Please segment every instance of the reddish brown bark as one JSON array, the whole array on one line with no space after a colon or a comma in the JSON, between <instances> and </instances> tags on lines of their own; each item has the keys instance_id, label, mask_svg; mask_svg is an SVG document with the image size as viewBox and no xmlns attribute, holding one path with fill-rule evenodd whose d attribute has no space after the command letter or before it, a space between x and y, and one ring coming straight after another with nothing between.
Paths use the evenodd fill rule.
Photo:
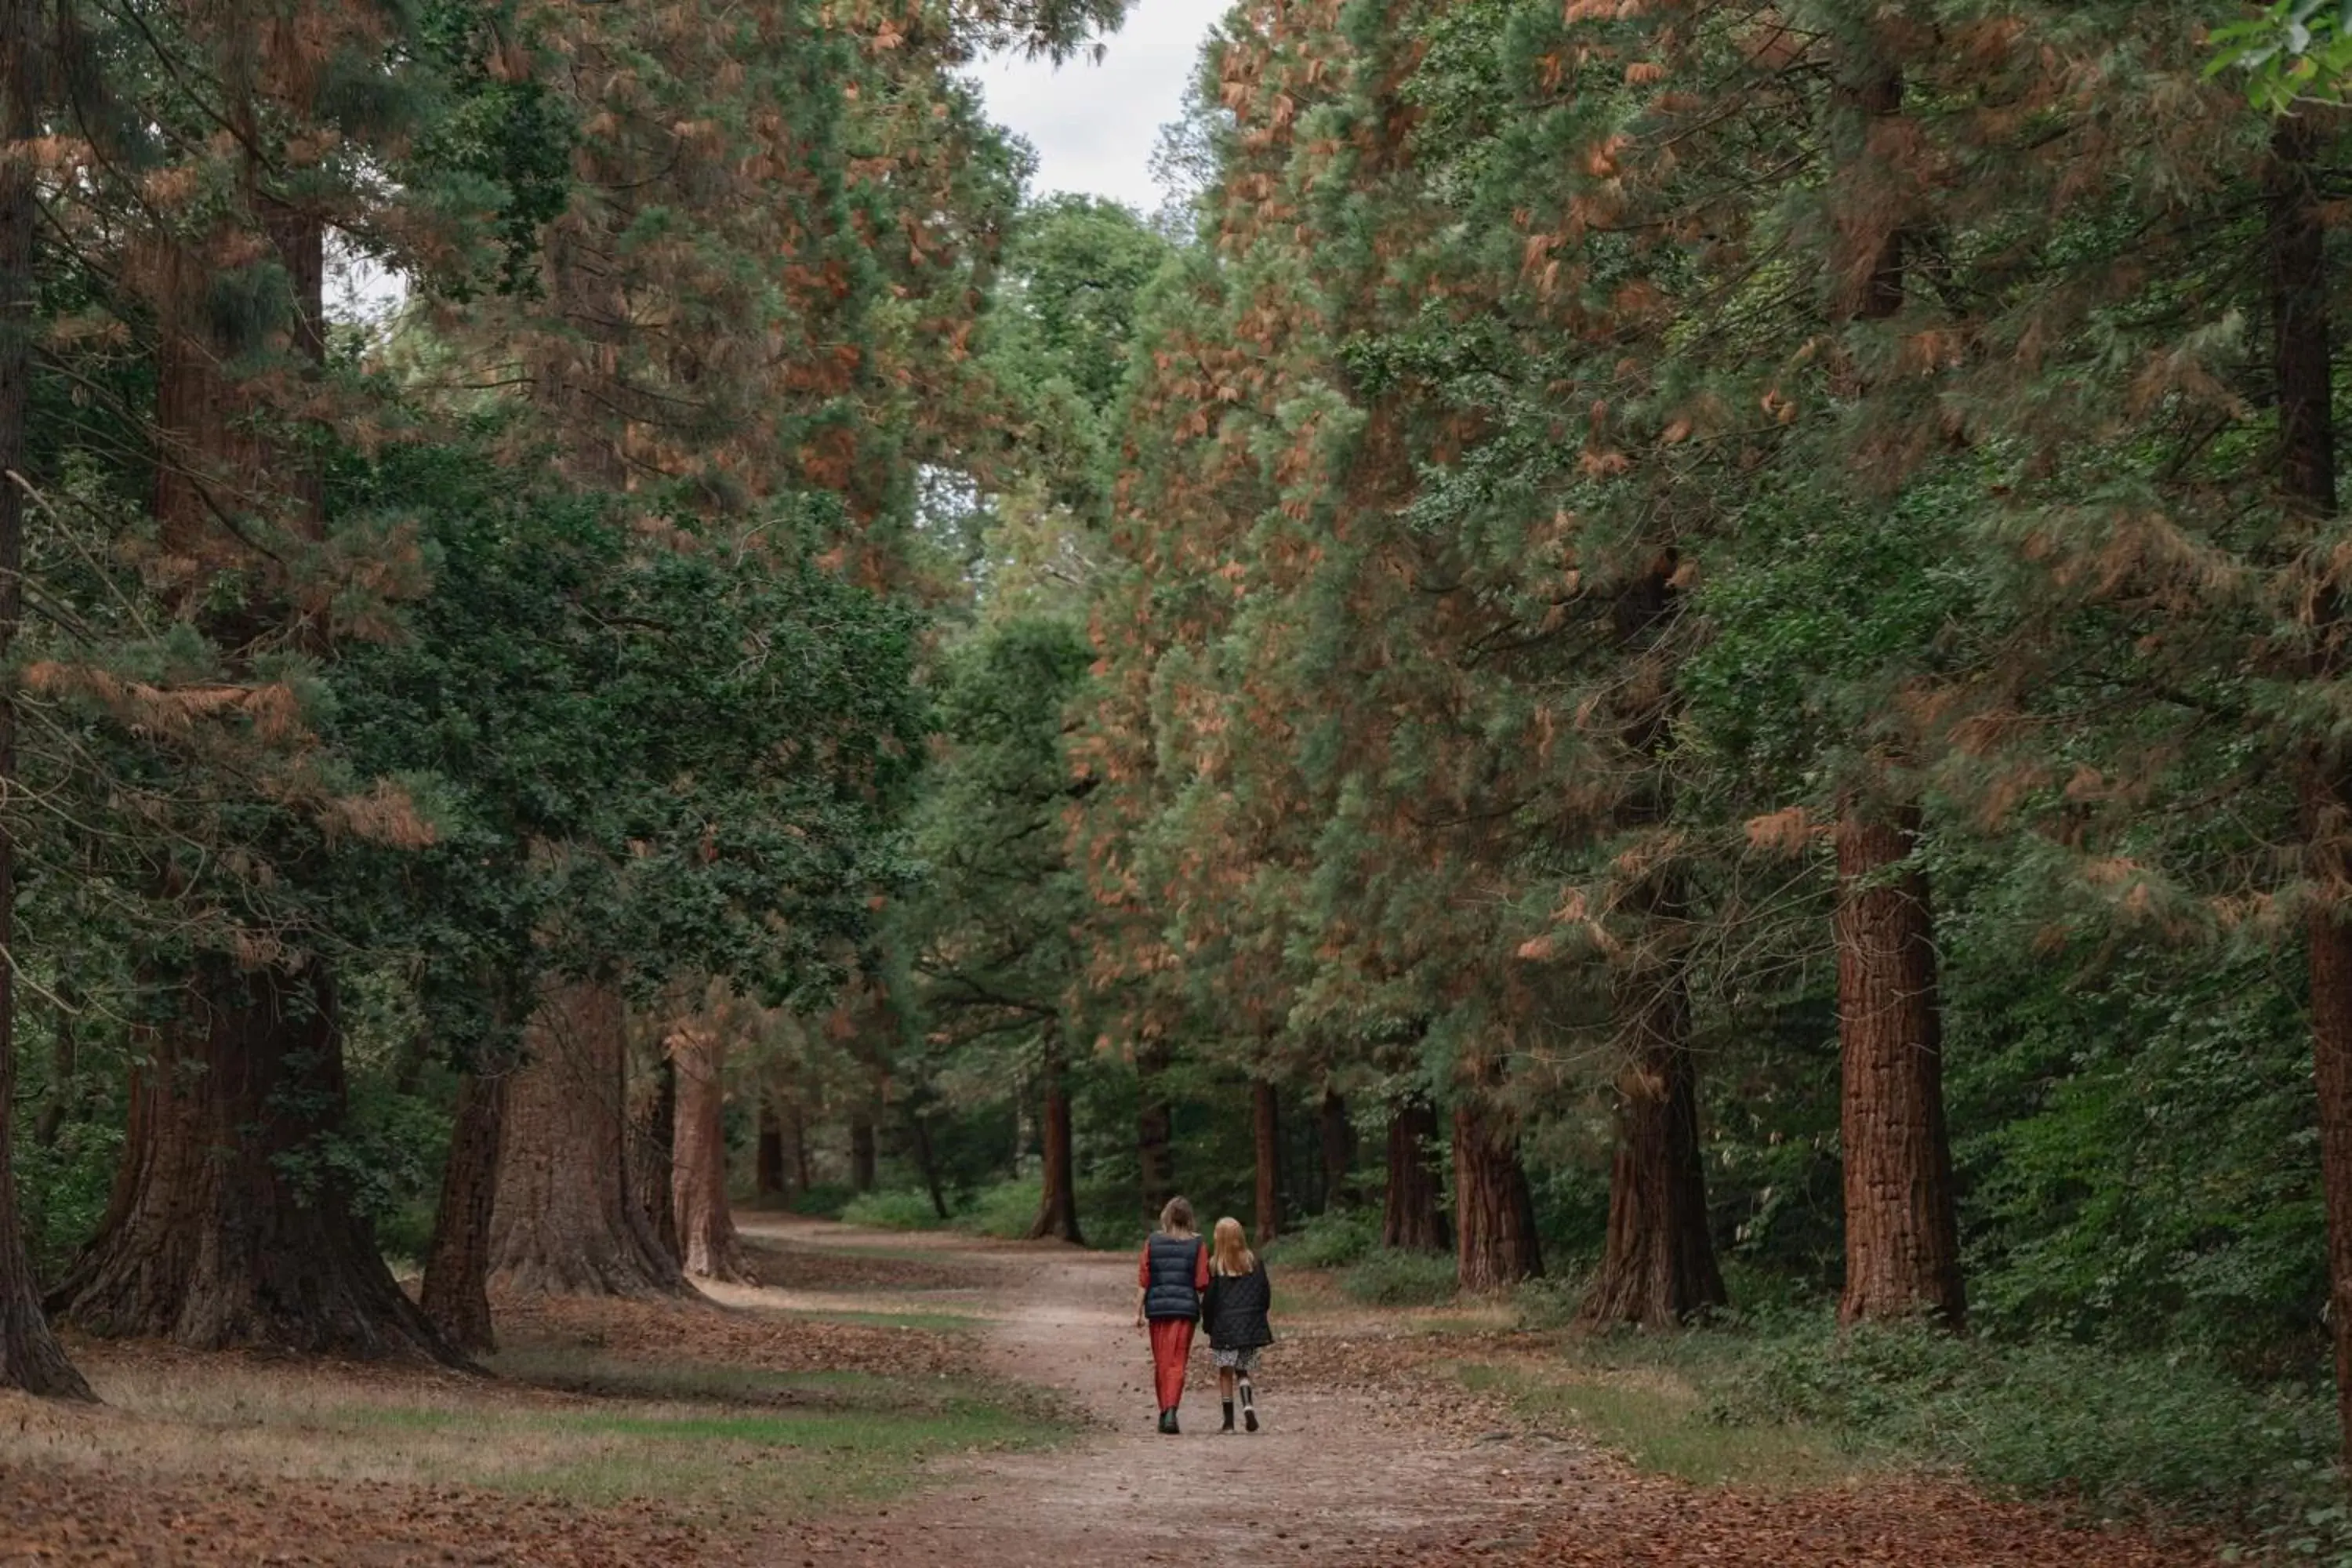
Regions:
<instances>
[{"instance_id":1,"label":"reddish brown bark","mask_svg":"<svg viewBox=\"0 0 2352 1568\"><path fill-rule=\"evenodd\" d=\"M490 1235L496 1198L508 1073L467 1073L460 1080L452 1136L419 1298L422 1310L451 1343L468 1352L482 1353L495 1350L495 1333L488 1290L491 1255Z\"/></svg>"},{"instance_id":2,"label":"reddish brown bark","mask_svg":"<svg viewBox=\"0 0 2352 1568\"><path fill-rule=\"evenodd\" d=\"M394 1283L364 1225L353 1216L326 1145L342 1123L344 1079L333 988L324 968L241 970L223 957L199 961L175 1017L159 1034L152 1063L134 1072L125 1152L100 1231L52 1297L60 1314L96 1334L160 1336L199 1350L247 1346L363 1357L419 1356L456 1364L462 1360Z\"/></svg>"},{"instance_id":3,"label":"reddish brown bark","mask_svg":"<svg viewBox=\"0 0 2352 1568\"><path fill-rule=\"evenodd\" d=\"M1383 1209L1382 1245L1388 1247L1442 1252L1449 1246L1446 1223L1439 1202L1441 1190L1433 1163L1433 1148L1439 1132L1436 1112L1426 1100L1415 1096L1392 1104L1387 1130L1387 1188Z\"/></svg>"},{"instance_id":4,"label":"reddish brown bark","mask_svg":"<svg viewBox=\"0 0 2352 1568\"><path fill-rule=\"evenodd\" d=\"M1483 1092L1473 1089L1457 1105L1454 1117L1454 1158L1457 1243L1457 1282L1466 1291L1492 1291L1543 1273L1531 1193L1518 1154L1516 1134L1507 1118L1486 1101Z\"/></svg>"},{"instance_id":5,"label":"reddish brown bark","mask_svg":"<svg viewBox=\"0 0 2352 1568\"><path fill-rule=\"evenodd\" d=\"M732 1222L727 1189L726 1149L723 1130L725 1040L719 1028L698 1026L671 1036L668 1051L676 1068L676 1106L673 1144L673 1198L685 1271L691 1277L755 1283Z\"/></svg>"},{"instance_id":6,"label":"reddish brown bark","mask_svg":"<svg viewBox=\"0 0 2352 1568\"><path fill-rule=\"evenodd\" d=\"M1669 1326L1727 1300L1709 1235L1699 1134L1696 1065L1690 1051L1687 987L1680 964L1671 960L1637 969L1624 983L1619 1005L1632 1034L1629 1066L1619 1086L1616 1149L1612 1171L1607 1233L1601 1267L1580 1310L1584 1321Z\"/></svg>"},{"instance_id":7,"label":"reddish brown bark","mask_svg":"<svg viewBox=\"0 0 2352 1568\"><path fill-rule=\"evenodd\" d=\"M1282 1219L1280 1194L1281 1178L1278 1095L1275 1084L1259 1079L1252 1083L1255 1240L1261 1245L1272 1241L1281 1234Z\"/></svg>"},{"instance_id":8,"label":"reddish brown bark","mask_svg":"<svg viewBox=\"0 0 2352 1568\"><path fill-rule=\"evenodd\" d=\"M0 134L7 142L0 160L0 661L9 658L22 617L23 497L12 476L24 468L34 323L33 268L37 218L34 161L21 150L37 135L38 5L17 0L0 17ZM0 1385L42 1395L89 1398L91 1393L52 1335L37 1290L21 1226L12 1151L16 1077L14 1029L16 1011L14 963L0 962ZM10 823L0 818L0 954L14 953L15 846ZM16 772L16 716L13 685L0 685L0 793L13 794ZM63 1106L63 1082L54 1089L52 1106Z\"/></svg>"},{"instance_id":9,"label":"reddish brown bark","mask_svg":"<svg viewBox=\"0 0 2352 1568\"><path fill-rule=\"evenodd\" d=\"M509 1082L491 1242L493 1283L527 1292L638 1296L678 1293L687 1289L676 1259L663 1249L632 1196L625 1157L625 1047L623 1000L610 983L574 981L551 985L526 1029L526 1063Z\"/></svg>"},{"instance_id":10,"label":"reddish brown bark","mask_svg":"<svg viewBox=\"0 0 2352 1568\"><path fill-rule=\"evenodd\" d=\"M2352 895L2352 779L2340 754L2324 742L2314 742L2302 760L2301 788L2308 875L2317 887L2305 926L2315 1081L2317 1099L2340 1443L2347 1461L2352 1463L2352 926L2347 895ZM2268 178L2265 232L2273 306L2273 351L2279 414L2279 486L2292 515L2307 523L2325 523L2337 515L2337 484L2333 436L2332 331L2322 197L2313 165L2316 134L2307 116L2282 121L2273 137ZM2340 677L2345 624L2343 586L2330 580L2321 599L2322 647L2310 675L2322 680Z\"/></svg>"},{"instance_id":11,"label":"reddish brown bark","mask_svg":"<svg viewBox=\"0 0 2352 1568\"><path fill-rule=\"evenodd\" d=\"M1032 1238L1054 1237L1075 1244L1082 1244L1075 1192L1072 1113L1064 1067L1057 1049L1049 1051L1044 1073L1044 1104L1042 1131L1042 1188L1039 1213L1029 1233Z\"/></svg>"},{"instance_id":12,"label":"reddish brown bark","mask_svg":"<svg viewBox=\"0 0 2352 1568\"><path fill-rule=\"evenodd\" d=\"M636 1215L656 1248L670 1260L682 1265L684 1255L675 1195L676 1174L674 1147L677 1098L677 1070L666 1047L655 1047L649 1067L641 1074L624 1068L631 1081L627 1093L625 1139L628 1192Z\"/></svg>"},{"instance_id":13,"label":"reddish brown bark","mask_svg":"<svg viewBox=\"0 0 2352 1568\"><path fill-rule=\"evenodd\" d=\"M1965 1300L1943 1096L1940 1022L1931 907L1924 874L1901 868L1914 847L1916 808L1905 808L1887 820L1866 816L1851 802L1835 827L1838 891L1835 919L1841 1039L1845 1280L1839 1313L1842 1322L1927 1315L1956 1330L1965 1323Z\"/></svg>"}]
</instances>

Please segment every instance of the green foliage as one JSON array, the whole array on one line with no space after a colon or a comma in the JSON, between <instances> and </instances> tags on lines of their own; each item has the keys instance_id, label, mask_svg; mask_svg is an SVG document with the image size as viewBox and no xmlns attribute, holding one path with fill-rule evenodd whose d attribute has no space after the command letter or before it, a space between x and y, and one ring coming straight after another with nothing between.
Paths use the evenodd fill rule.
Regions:
<instances>
[{"instance_id":1,"label":"green foliage","mask_svg":"<svg viewBox=\"0 0 2352 1568\"><path fill-rule=\"evenodd\" d=\"M1329 1209L1288 1231L1263 1249L1269 1259L1292 1266L1320 1269L1341 1268L1362 1262L1379 1248L1381 1216L1370 1209Z\"/></svg>"},{"instance_id":2,"label":"green foliage","mask_svg":"<svg viewBox=\"0 0 2352 1568\"><path fill-rule=\"evenodd\" d=\"M1453 1300L1458 1289L1454 1261L1450 1256L1400 1249L1374 1248L1348 1267L1339 1278L1340 1289L1349 1299L1369 1305L1390 1307L1440 1305Z\"/></svg>"},{"instance_id":3,"label":"green foliage","mask_svg":"<svg viewBox=\"0 0 2352 1568\"><path fill-rule=\"evenodd\" d=\"M846 1224L889 1229L921 1230L942 1228L950 1221L938 1215L927 1193L904 1190L878 1190L854 1195L839 1207L835 1216Z\"/></svg>"},{"instance_id":4,"label":"green foliage","mask_svg":"<svg viewBox=\"0 0 2352 1568\"><path fill-rule=\"evenodd\" d=\"M1027 1237L1038 1215L1042 1197L1042 1181L1034 1179L1016 1179L994 1183L977 1191L953 1221L957 1227L979 1235L1003 1239L1016 1239Z\"/></svg>"},{"instance_id":5,"label":"green foliage","mask_svg":"<svg viewBox=\"0 0 2352 1568\"><path fill-rule=\"evenodd\" d=\"M2323 1499L2335 1441L2331 1403L2310 1386L2255 1391L2191 1360L2087 1349L2054 1343L2007 1348L1901 1327L1864 1327L1840 1334L1823 1318L1812 1317L1772 1326L1701 1356L1723 1355L1726 1375L1713 1405L1716 1419L1735 1425L1790 1421L1843 1430L1914 1456L1959 1467L1990 1486L2033 1496L2064 1495L2100 1515L2171 1514L2250 1529L2268 1528Z\"/></svg>"},{"instance_id":6,"label":"green foliage","mask_svg":"<svg viewBox=\"0 0 2352 1568\"><path fill-rule=\"evenodd\" d=\"M2347 81L2352 81L2352 6L2340 0L2271 0L2254 16L2213 27L2208 37L2214 55L2206 70L2209 77L2233 70L2244 73L2247 97L2258 107L2274 114L2288 114L2302 103L2330 104L2341 102Z\"/></svg>"}]
</instances>

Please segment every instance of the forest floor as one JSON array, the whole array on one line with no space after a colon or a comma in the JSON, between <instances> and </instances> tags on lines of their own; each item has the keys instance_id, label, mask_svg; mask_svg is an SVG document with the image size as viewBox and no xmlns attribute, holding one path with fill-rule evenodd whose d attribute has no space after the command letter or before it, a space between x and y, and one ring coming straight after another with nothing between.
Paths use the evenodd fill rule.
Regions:
<instances>
[{"instance_id":1,"label":"forest floor","mask_svg":"<svg viewBox=\"0 0 2352 1568\"><path fill-rule=\"evenodd\" d=\"M1493 1310L1391 1311L1346 1303L1318 1276L1278 1276L1277 1332L1259 1374L1261 1435L1222 1436L1206 1348L1197 1351L1182 1437L1156 1434L1129 1258L938 1234L883 1233L757 1214L742 1217L761 1286L715 1288L716 1305L627 1302L504 1303L497 1379L74 1342L106 1405L75 1410L0 1394L0 1563L638 1565L1054 1565L1180 1563L1639 1565L2168 1568L2216 1560L2208 1544L2072 1526L2053 1510L2000 1502L1795 1435L1729 1438L1686 1419L1692 1393L1638 1374L1567 1372L1557 1336L1517 1333Z\"/></svg>"}]
</instances>

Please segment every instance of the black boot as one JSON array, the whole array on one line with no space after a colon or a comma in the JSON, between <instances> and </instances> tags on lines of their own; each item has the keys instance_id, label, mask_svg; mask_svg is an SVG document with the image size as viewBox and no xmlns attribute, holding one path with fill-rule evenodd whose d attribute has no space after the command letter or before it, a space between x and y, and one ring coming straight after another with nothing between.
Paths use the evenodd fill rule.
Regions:
<instances>
[{"instance_id":1,"label":"black boot","mask_svg":"<svg viewBox=\"0 0 2352 1568\"><path fill-rule=\"evenodd\" d=\"M1234 1410L1234 1402L1231 1399L1224 1399L1223 1403L1223 1422L1220 1430L1224 1433L1230 1433L1235 1431Z\"/></svg>"},{"instance_id":2,"label":"black boot","mask_svg":"<svg viewBox=\"0 0 2352 1568\"><path fill-rule=\"evenodd\" d=\"M1158 1421L1158 1431L1162 1435L1175 1435L1177 1431L1175 1421L1175 1412L1171 1409L1163 1409L1160 1414Z\"/></svg>"},{"instance_id":3,"label":"black boot","mask_svg":"<svg viewBox=\"0 0 2352 1568\"><path fill-rule=\"evenodd\" d=\"M1238 1389L1246 1431L1255 1434L1259 1429L1259 1420L1254 1405L1254 1391L1252 1384L1244 1378L1239 1383Z\"/></svg>"}]
</instances>

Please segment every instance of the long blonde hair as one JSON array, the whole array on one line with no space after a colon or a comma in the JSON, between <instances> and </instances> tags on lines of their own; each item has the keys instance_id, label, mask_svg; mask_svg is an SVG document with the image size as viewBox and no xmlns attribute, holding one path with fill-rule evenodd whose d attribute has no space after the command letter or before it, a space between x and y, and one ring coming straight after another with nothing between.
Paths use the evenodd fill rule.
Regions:
<instances>
[{"instance_id":1,"label":"long blonde hair","mask_svg":"<svg viewBox=\"0 0 2352 1568\"><path fill-rule=\"evenodd\" d=\"M1229 1216L1217 1220L1213 1231L1212 1267L1213 1273L1229 1277L1235 1277L1254 1272L1257 1266L1256 1257L1247 1247L1245 1234L1238 1219Z\"/></svg>"}]
</instances>

